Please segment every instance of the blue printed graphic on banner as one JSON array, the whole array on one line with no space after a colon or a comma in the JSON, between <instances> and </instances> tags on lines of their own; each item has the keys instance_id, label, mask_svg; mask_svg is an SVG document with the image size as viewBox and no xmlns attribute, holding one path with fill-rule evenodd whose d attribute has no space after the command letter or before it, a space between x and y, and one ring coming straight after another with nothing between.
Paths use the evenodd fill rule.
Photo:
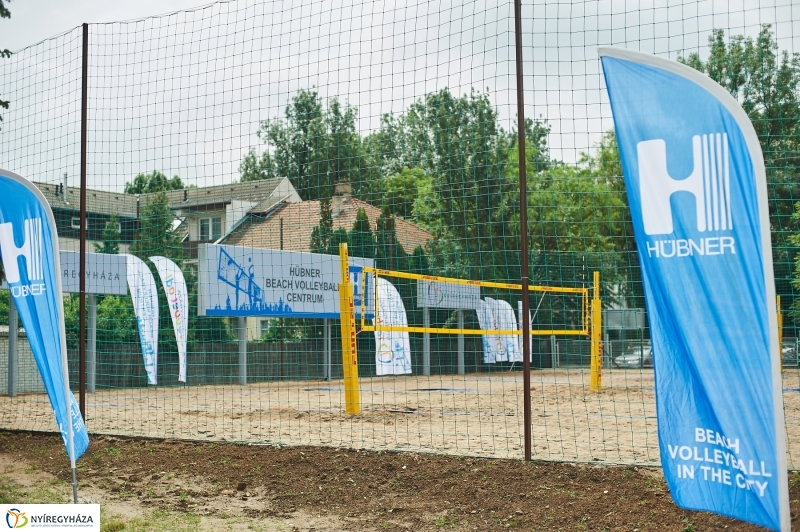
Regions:
<instances>
[{"instance_id":1,"label":"blue printed graphic on banner","mask_svg":"<svg viewBox=\"0 0 800 532\"><path fill-rule=\"evenodd\" d=\"M224 249L220 249L217 276L218 280L234 288L234 301L232 302L230 296L227 296L224 310L248 311L254 314L262 314L289 315L293 310L280 299L275 303L265 303L262 296L263 290L254 280L255 275L251 257L246 258L248 263L246 268L235 261Z\"/></svg>"},{"instance_id":2,"label":"blue printed graphic on banner","mask_svg":"<svg viewBox=\"0 0 800 532\"><path fill-rule=\"evenodd\" d=\"M74 459L78 458L88 449L88 435L76 401L66 382L66 344L64 334L63 305L58 266L58 245L54 219L49 206L43 196L33 185L22 178L0 170L0 251L9 289L27 334L29 344L56 417L56 422L69 454L68 425L72 426L75 450Z\"/></svg>"},{"instance_id":3,"label":"blue printed graphic on banner","mask_svg":"<svg viewBox=\"0 0 800 532\"><path fill-rule=\"evenodd\" d=\"M712 81L679 65L659 67L663 60L606 49L600 54L610 97L641 266L654 355L659 442L663 469L674 500L682 507L715 512L779 530L788 524L788 498L779 374L777 368L777 342L772 271L762 158L748 133L752 126L742 121L733 100L715 91Z\"/></svg>"},{"instance_id":4,"label":"blue printed graphic on banner","mask_svg":"<svg viewBox=\"0 0 800 532\"><path fill-rule=\"evenodd\" d=\"M339 317L338 287L341 280L339 256L279 250L217 245L204 245L199 248L199 278L198 289L201 313L210 316L251 316L329 318ZM351 257L349 271L354 293L356 314L359 318L362 306L362 290L374 295L372 275L363 275L363 266L373 267L374 260ZM374 302L368 296L364 302L366 318L372 318Z\"/></svg>"}]
</instances>

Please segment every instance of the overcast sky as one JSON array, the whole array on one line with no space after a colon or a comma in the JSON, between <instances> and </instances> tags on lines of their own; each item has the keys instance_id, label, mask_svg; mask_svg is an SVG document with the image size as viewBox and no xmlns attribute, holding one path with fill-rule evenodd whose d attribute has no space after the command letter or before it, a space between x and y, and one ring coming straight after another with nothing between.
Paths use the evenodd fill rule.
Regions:
<instances>
[{"instance_id":1,"label":"overcast sky","mask_svg":"<svg viewBox=\"0 0 800 532\"><path fill-rule=\"evenodd\" d=\"M200 186L237 181L239 163L249 148L264 149L256 134L260 121L282 116L286 104L299 89L315 87L324 99L336 97L357 107L361 134L375 130L383 113L399 113L425 94L447 87L461 95L472 90L487 91L507 130L515 117L513 26L511 3L463 0L234 0L192 9L191 0L142 0L138 2L12 0L12 19L0 21L0 46L21 51L9 60L0 61L0 96L13 102L0 129L0 166L43 182L78 175L80 97L81 31L71 29L88 20L90 25L89 80L89 185L119 191L136 173L159 170ZM524 0L523 7L526 115L546 118L553 129L549 139L553 155L570 163L593 146L612 123L595 46L611 44L670 57L693 51L703 54L711 28L723 28L731 34L755 35L762 23L772 23L781 48L800 52L800 8L790 0ZM144 18L179 11L167 16Z\"/></svg>"},{"instance_id":2,"label":"overcast sky","mask_svg":"<svg viewBox=\"0 0 800 532\"><path fill-rule=\"evenodd\" d=\"M211 3L197 0L139 0L133 1L107 0L11 0L6 4L11 12L11 19L0 19L0 47L15 51L43 40L85 23L94 23L138 19L183 10L190 9Z\"/></svg>"}]
</instances>

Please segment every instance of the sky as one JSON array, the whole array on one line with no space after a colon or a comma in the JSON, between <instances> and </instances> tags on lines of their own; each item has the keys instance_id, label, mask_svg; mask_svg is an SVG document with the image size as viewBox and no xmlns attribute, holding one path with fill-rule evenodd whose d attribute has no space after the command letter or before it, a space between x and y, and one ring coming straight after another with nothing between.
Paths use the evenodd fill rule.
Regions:
<instances>
[{"instance_id":1,"label":"sky","mask_svg":"<svg viewBox=\"0 0 800 532\"><path fill-rule=\"evenodd\" d=\"M229 183L239 179L238 164L249 149L265 149L257 134L260 122L282 117L287 103L301 89L315 88L326 102L335 97L357 107L360 134L376 130L384 113L398 114L426 94L446 87L459 94L486 90L505 129L512 129L516 111L512 5L479 0L232 0L193 8L190 0L124 2L12 0L12 19L0 21L0 46L20 51L0 64L0 96L13 102L0 128L0 166L39 181L59 182L65 172L75 185L79 169L80 114L81 22L89 21L89 186L118 191L138 173L158 170L198 186ZM598 45L615 45L674 58L693 51L704 54L711 29L723 28L730 34L756 35L761 24L773 23L780 48L800 52L800 7L787 0L527 0L523 2L523 32L526 116L546 119L551 127L551 156L574 163L613 126L596 51Z\"/></svg>"}]
</instances>

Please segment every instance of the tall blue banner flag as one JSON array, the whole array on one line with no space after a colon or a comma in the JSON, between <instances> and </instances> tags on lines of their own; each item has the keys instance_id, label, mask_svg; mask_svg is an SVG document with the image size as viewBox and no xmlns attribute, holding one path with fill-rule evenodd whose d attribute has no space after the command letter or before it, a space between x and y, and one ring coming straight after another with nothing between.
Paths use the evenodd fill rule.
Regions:
<instances>
[{"instance_id":1,"label":"tall blue banner flag","mask_svg":"<svg viewBox=\"0 0 800 532\"><path fill-rule=\"evenodd\" d=\"M58 243L55 221L50 207L42 193L32 184L20 176L0 169L0 253L10 293L26 332L30 347L55 414L57 424L73 466L75 461L85 452L89 444L87 430L75 399L69 388L65 330Z\"/></svg>"},{"instance_id":2,"label":"tall blue banner flag","mask_svg":"<svg viewBox=\"0 0 800 532\"><path fill-rule=\"evenodd\" d=\"M745 112L728 92L705 75L679 63L636 52L603 47L600 53L614 120L643 279L654 357L659 444L663 470L675 502L683 508L716 512L776 530L790 530L783 404L765 168L758 138Z\"/></svg>"}]
</instances>

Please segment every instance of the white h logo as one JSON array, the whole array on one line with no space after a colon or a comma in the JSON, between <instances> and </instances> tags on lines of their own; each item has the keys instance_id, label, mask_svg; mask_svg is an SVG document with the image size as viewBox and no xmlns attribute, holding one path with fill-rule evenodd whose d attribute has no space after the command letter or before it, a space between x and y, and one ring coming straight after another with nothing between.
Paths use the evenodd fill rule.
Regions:
<instances>
[{"instance_id":1,"label":"white h logo","mask_svg":"<svg viewBox=\"0 0 800 532\"><path fill-rule=\"evenodd\" d=\"M645 232L649 235L671 234L673 230L673 222L670 201L673 192L684 191L694 194L696 207L697 227L699 232L726 230L732 230L728 143L726 132L702 136L696 135L692 137L694 166L694 170L688 178L681 180L675 180L667 173L666 146L665 141L661 139L640 142L637 146L639 165L641 206Z\"/></svg>"},{"instance_id":2,"label":"white h logo","mask_svg":"<svg viewBox=\"0 0 800 532\"><path fill-rule=\"evenodd\" d=\"M0 224L0 250L7 280L9 284L20 282L18 259L21 254L26 260L27 273L28 281L39 281L43 279L42 240L42 229L41 218L25 219L24 224L25 241L22 246L18 248L15 243L13 227L12 223L6 223Z\"/></svg>"}]
</instances>

